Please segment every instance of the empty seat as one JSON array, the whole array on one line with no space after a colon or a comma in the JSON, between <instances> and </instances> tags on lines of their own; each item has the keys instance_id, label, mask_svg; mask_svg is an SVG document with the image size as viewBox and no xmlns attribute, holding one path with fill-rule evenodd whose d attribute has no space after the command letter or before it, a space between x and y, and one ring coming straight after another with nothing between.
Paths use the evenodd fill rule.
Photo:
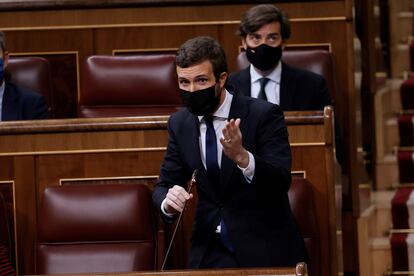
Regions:
<instances>
[{"instance_id":1,"label":"empty seat","mask_svg":"<svg viewBox=\"0 0 414 276\"><path fill-rule=\"evenodd\" d=\"M404 110L414 110L414 77L411 77L406 80L403 83L400 88L401 105Z\"/></svg>"},{"instance_id":2,"label":"empty seat","mask_svg":"<svg viewBox=\"0 0 414 276\"><path fill-rule=\"evenodd\" d=\"M43 95L45 98L49 106L49 117L53 119L54 113L54 98L53 94L52 81L49 62L47 59L40 57L10 57L6 72L5 79L17 85L28 89Z\"/></svg>"},{"instance_id":3,"label":"empty seat","mask_svg":"<svg viewBox=\"0 0 414 276\"><path fill-rule=\"evenodd\" d=\"M178 110L181 105L174 61L174 55L170 54L153 54L151 55L121 56L92 56L87 59L85 64L84 71L81 77L81 87L78 117L107 117L130 116L155 115L168 115Z\"/></svg>"},{"instance_id":4,"label":"empty seat","mask_svg":"<svg viewBox=\"0 0 414 276\"><path fill-rule=\"evenodd\" d=\"M157 256L156 228L153 217L151 195L147 186L140 184L125 184L111 185L78 185L56 186L46 188L43 194L39 214L37 256L37 274L44 274L108 272L123 272L145 270L156 270L158 261Z\"/></svg>"},{"instance_id":5,"label":"empty seat","mask_svg":"<svg viewBox=\"0 0 414 276\"><path fill-rule=\"evenodd\" d=\"M407 147L414 146L414 114L403 114L398 117L398 125L400 142L400 146L405 147Z\"/></svg>"},{"instance_id":6,"label":"empty seat","mask_svg":"<svg viewBox=\"0 0 414 276\"><path fill-rule=\"evenodd\" d=\"M414 151L412 150L399 150L397 156L398 160L399 178L401 184L408 183L414 183L414 173L413 175L414 167Z\"/></svg>"},{"instance_id":7,"label":"empty seat","mask_svg":"<svg viewBox=\"0 0 414 276\"><path fill-rule=\"evenodd\" d=\"M413 259L414 257L408 247L407 240L413 240L414 234L404 233L393 233L390 238L391 251L392 259L392 271L410 271L409 265L410 263L410 259ZM400 274L403 275L409 275L408 274Z\"/></svg>"},{"instance_id":8,"label":"empty seat","mask_svg":"<svg viewBox=\"0 0 414 276\"><path fill-rule=\"evenodd\" d=\"M321 258L319 230L316 215L313 189L312 184L305 179L292 177L292 182L288 193L290 205L294 216L301 232L308 252L309 258L308 270L310 276L315 276L320 275Z\"/></svg>"},{"instance_id":9,"label":"empty seat","mask_svg":"<svg viewBox=\"0 0 414 276\"><path fill-rule=\"evenodd\" d=\"M10 216L7 204L4 198L2 193L0 193L0 275L5 276L12 276L16 275L14 267L12 263L12 255L14 252L13 248L12 235L12 227L10 224Z\"/></svg>"}]
</instances>

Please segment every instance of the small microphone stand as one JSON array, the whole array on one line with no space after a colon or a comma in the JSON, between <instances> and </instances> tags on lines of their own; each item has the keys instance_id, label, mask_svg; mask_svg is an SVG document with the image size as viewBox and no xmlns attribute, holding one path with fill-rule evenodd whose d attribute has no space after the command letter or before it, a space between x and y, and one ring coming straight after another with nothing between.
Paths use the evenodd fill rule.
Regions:
<instances>
[{"instance_id":1,"label":"small microphone stand","mask_svg":"<svg viewBox=\"0 0 414 276\"><path fill-rule=\"evenodd\" d=\"M170 242L165 256L163 262L161 269L161 271L164 271L164 267L165 267L172 245L174 241L179 224L181 223L182 217L183 214L187 204L187 200L184 204L184 207L182 212L180 212L177 223L176 223ZM194 184L196 183L196 178L197 170L194 170L187 192L190 193Z\"/></svg>"}]
</instances>

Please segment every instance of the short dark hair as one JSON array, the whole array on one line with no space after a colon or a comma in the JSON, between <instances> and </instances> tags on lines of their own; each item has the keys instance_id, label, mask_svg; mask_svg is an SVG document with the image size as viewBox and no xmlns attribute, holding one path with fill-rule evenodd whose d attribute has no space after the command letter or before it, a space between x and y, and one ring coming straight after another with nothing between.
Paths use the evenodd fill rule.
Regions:
<instances>
[{"instance_id":1,"label":"short dark hair","mask_svg":"<svg viewBox=\"0 0 414 276\"><path fill-rule=\"evenodd\" d=\"M252 7L248 10L242 15L240 25L237 34L242 37L245 38L247 35L256 31L265 25L274 22L279 22L281 27L281 35L283 40L289 39L291 34L291 28L289 19L287 15L283 11L271 4L263 4Z\"/></svg>"},{"instance_id":2,"label":"short dark hair","mask_svg":"<svg viewBox=\"0 0 414 276\"><path fill-rule=\"evenodd\" d=\"M2 51L5 52L6 50L6 40L4 32L0 31L0 46Z\"/></svg>"},{"instance_id":3,"label":"short dark hair","mask_svg":"<svg viewBox=\"0 0 414 276\"><path fill-rule=\"evenodd\" d=\"M217 82L222 72L228 72L226 57L224 50L220 44L216 40L211 37L205 36L200 36L188 40L180 46L176 54L175 61L177 66L182 68L186 68L204 61L209 60L212 65L214 74Z\"/></svg>"}]
</instances>

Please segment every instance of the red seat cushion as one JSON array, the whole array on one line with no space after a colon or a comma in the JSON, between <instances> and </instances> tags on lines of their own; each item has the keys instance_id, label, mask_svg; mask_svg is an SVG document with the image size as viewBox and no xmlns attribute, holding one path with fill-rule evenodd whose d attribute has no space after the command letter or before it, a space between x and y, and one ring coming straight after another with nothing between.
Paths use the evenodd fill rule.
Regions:
<instances>
[{"instance_id":1,"label":"red seat cushion","mask_svg":"<svg viewBox=\"0 0 414 276\"><path fill-rule=\"evenodd\" d=\"M414 146L414 134L413 130L414 124L414 115L400 115L398 119L399 132L400 142L400 146L405 147Z\"/></svg>"},{"instance_id":2,"label":"red seat cushion","mask_svg":"<svg viewBox=\"0 0 414 276\"><path fill-rule=\"evenodd\" d=\"M410 150L399 150L398 153L398 160L399 178L401 183L414 183L414 151Z\"/></svg>"},{"instance_id":3,"label":"red seat cushion","mask_svg":"<svg viewBox=\"0 0 414 276\"><path fill-rule=\"evenodd\" d=\"M410 110L414 109L414 77L412 77L403 82L403 83L400 88L400 93L402 108L406 110Z\"/></svg>"}]
</instances>

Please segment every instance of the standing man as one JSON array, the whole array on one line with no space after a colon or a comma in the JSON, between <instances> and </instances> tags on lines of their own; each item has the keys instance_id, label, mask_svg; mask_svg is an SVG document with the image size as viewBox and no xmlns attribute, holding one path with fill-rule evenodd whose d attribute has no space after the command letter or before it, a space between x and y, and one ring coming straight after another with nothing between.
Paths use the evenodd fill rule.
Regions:
<instances>
[{"instance_id":1,"label":"standing man","mask_svg":"<svg viewBox=\"0 0 414 276\"><path fill-rule=\"evenodd\" d=\"M306 252L303 240L292 215L287 194L291 181L291 155L283 113L277 105L231 93L225 89L228 73L226 59L224 51L217 41L209 37L197 37L186 42L177 51L176 62L179 87L185 108L172 115L168 123L169 139L168 146L153 195L154 204L160 211L167 222L172 222L178 213L183 211L185 202L192 199L192 194L187 193L184 187L195 169L197 172L197 180L198 202L193 230L189 266L195 268L255 267L293 266L298 262L305 261Z\"/></svg>"},{"instance_id":2,"label":"standing man","mask_svg":"<svg viewBox=\"0 0 414 276\"><path fill-rule=\"evenodd\" d=\"M48 116L48 107L45 98L39 94L17 86L10 82L6 82L4 77L8 62L9 57L6 49L5 36L4 32L0 32L0 109L0 121L46 119Z\"/></svg>"},{"instance_id":3,"label":"standing man","mask_svg":"<svg viewBox=\"0 0 414 276\"><path fill-rule=\"evenodd\" d=\"M291 30L289 20L283 11L271 4L262 4L250 8L242 17L238 32L241 38L242 44L245 50L247 58L251 65L244 69L229 76L229 84L244 95L262 99L279 105L283 111L300 110L323 110L324 106L332 104L326 85L324 78L317 74L289 66L281 61L282 53L287 39L290 38Z\"/></svg>"}]
</instances>

